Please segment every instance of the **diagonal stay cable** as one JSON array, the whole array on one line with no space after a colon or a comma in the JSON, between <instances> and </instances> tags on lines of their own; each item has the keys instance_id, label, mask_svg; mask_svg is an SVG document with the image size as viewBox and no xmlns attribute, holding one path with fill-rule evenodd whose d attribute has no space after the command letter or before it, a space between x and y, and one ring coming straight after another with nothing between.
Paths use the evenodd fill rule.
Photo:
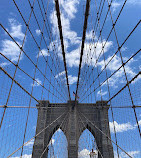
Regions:
<instances>
[{"instance_id":1,"label":"diagonal stay cable","mask_svg":"<svg viewBox=\"0 0 141 158\"><path fill-rule=\"evenodd\" d=\"M123 46L127 41L129 38L134 32L140 24L141 22L141 20L139 20L139 21L136 25L131 31L127 37L125 39L122 44L118 47L116 52L115 52L107 63L104 67L99 74L100 76L102 73L112 60L118 52ZM89 88L93 85L92 84L94 84L98 77L98 75L95 80L94 79L92 83ZM98 58L98 59L97 59L95 64L94 66L95 68L98 61L100 58L100 54ZM101 53L106 44L106 41L101 51ZM88 88L83 95L84 96L88 90ZM107 41L109 37L105 40ZM94 69L93 67L92 72Z\"/></svg>"},{"instance_id":2,"label":"diagonal stay cable","mask_svg":"<svg viewBox=\"0 0 141 158\"><path fill-rule=\"evenodd\" d=\"M69 113L66 114L66 112L65 112L61 115L47 126L38 133L36 135L26 142L20 147L7 157L8 158L10 157L18 151L24 146L38 136L45 130L51 126L51 125L57 121L63 116L64 116L65 113L66 115L65 116Z\"/></svg>"},{"instance_id":3,"label":"diagonal stay cable","mask_svg":"<svg viewBox=\"0 0 141 158\"><path fill-rule=\"evenodd\" d=\"M112 27L106 39L102 49L101 50L101 51L97 59L96 58L96 62L94 66L95 68L100 58L102 52L106 45L108 40L110 37L113 30L116 25L119 18L125 6L127 0L125 0L125 1L116 19L114 23L114 25L112 25ZM102 25L102 27L100 31L100 36L99 34L98 40L99 42L99 39L103 30L103 28L105 24L108 14L110 9L107 10L109 11L107 11L105 19ZM124 40L124 42L119 49L121 49L121 48L131 35L133 33L137 26L130 32L130 33L126 40L125 42ZM115 54L114 54L110 60L106 65L108 65L111 60L113 59L116 54L117 54L118 50L117 50ZM91 69L93 70L89 73L89 77L88 77L89 79L91 75L94 70L94 68ZM101 74L105 68L99 73ZM109 9L111 5L111 4L110 2ZM95 36L95 34L93 37L94 40ZM95 28L94 31L95 32L96 32ZM83 85L82 83L81 87ZM97 45L96 46L97 48ZM86 83L85 84L86 86Z\"/></svg>"},{"instance_id":4,"label":"diagonal stay cable","mask_svg":"<svg viewBox=\"0 0 141 158\"><path fill-rule=\"evenodd\" d=\"M128 82L130 81L128 81L127 72L124 65L123 57L121 51L121 49L119 49L119 51L120 59L123 65L124 75L127 83L127 87L129 92L131 103L132 101L132 106L133 108L136 121L138 128L138 130L141 138L141 130L139 124L137 115L136 111L134 107L134 103L133 98L131 91L131 87L130 89ZM114 26L114 33L116 40L116 42L119 48L120 44L119 46L119 40L117 34L116 28ZM110 9L110 15L113 26L114 25L113 18L111 11ZM107 0L108 5L109 3L109 1Z\"/></svg>"},{"instance_id":5,"label":"diagonal stay cable","mask_svg":"<svg viewBox=\"0 0 141 158\"><path fill-rule=\"evenodd\" d=\"M109 102L114 98L121 92L130 84L137 78L138 78L139 75L141 75L141 71L139 72L137 72L139 73L135 75L128 83L123 86L125 87L123 87L114 95L106 102L108 103ZM81 102L90 95L94 92L99 88L99 86L96 88L91 92L82 100L81 101ZM105 81L100 84L100 86L104 84L105 83L107 79Z\"/></svg>"},{"instance_id":6,"label":"diagonal stay cable","mask_svg":"<svg viewBox=\"0 0 141 158\"><path fill-rule=\"evenodd\" d=\"M43 88L50 93L50 90L45 87L47 86L45 86L36 79L35 79L21 68L21 67L18 66L20 65L17 65L3 54L0 52L1 57L2 56L16 67L18 67L18 69L24 73L26 75L33 80L39 85ZM56 90L59 94L61 97L65 99L63 95L59 93L57 89ZM50 80L47 80L49 83L50 84L54 87L52 83L50 82L48 81ZM55 97L57 97L59 99L56 95ZM45 74L44 77L45 79ZM5 104L5 106L6 106L6 105Z\"/></svg>"},{"instance_id":7,"label":"diagonal stay cable","mask_svg":"<svg viewBox=\"0 0 141 158\"><path fill-rule=\"evenodd\" d=\"M83 128L86 128L87 130L87 127L84 123L81 117L80 116L79 114L78 117L79 118L81 123L82 123ZM98 147L97 146L97 150L101 157L102 158L103 158L103 156Z\"/></svg>"},{"instance_id":8,"label":"diagonal stay cable","mask_svg":"<svg viewBox=\"0 0 141 158\"><path fill-rule=\"evenodd\" d=\"M1 27L2 27L2 28L19 48L20 50L22 50L22 51L26 57L29 59L30 62L32 63L35 67L37 67L38 70L43 75L43 77L45 77L47 81L49 82L50 85L52 85L53 88L53 84L52 84L47 77L45 76L45 74L41 71L41 69L40 70L38 66L36 66L36 65L33 61L27 54L27 52L25 52L25 50L15 40L2 24L0 24ZM52 69L49 67L52 74L53 71L51 71ZM55 74L54 77L55 77ZM28 27L29 28L29 27ZM42 51L41 52L42 52ZM43 53L42 53L43 54ZM4 57L5 58L5 57ZM7 58L8 59L8 58ZM47 63L48 63L48 62ZM49 66L49 65L48 65ZM57 83L58 83L58 82Z\"/></svg>"},{"instance_id":9,"label":"diagonal stay cable","mask_svg":"<svg viewBox=\"0 0 141 158\"><path fill-rule=\"evenodd\" d=\"M131 158L133 157L131 156L122 148L117 144L106 134L92 122L83 114L84 113L78 112L89 122L98 130L102 133L102 135L106 136L109 140L117 146L127 155ZM80 115L79 116L80 118Z\"/></svg>"},{"instance_id":10,"label":"diagonal stay cable","mask_svg":"<svg viewBox=\"0 0 141 158\"><path fill-rule=\"evenodd\" d=\"M80 61L79 66L78 77L76 90L75 101L77 97L77 95L78 89L80 77L82 63L82 59L84 51L84 45L86 36L86 32L88 20L89 13L90 7L90 0L87 0L86 4L85 17L83 29L83 34L82 41L81 50Z\"/></svg>"},{"instance_id":11,"label":"diagonal stay cable","mask_svg":"<svg viewBox=\"0 0 141 158\"><path fill-rule=\"evenodd\" d=\"M69 113L69 111L64 118L62 122L58 128L59 129L65 121ZM51 144L48 144L45 148L40 157L41 158L42 158L44 153L45 153L48 148L48 146Z\"/></svg>"},{"instance_id":12,"label":"diagonal stay cable","mask_svg":"<svg viewBox=\"0 0 141 158\"><path fill-rule=\"evenodd\" d=\"M64 46L63 38L62 27L60 13L59 4L58 0L55 0L55 6L57 14L58 23L58 27L60 34L61 45L63 58L65 70L66 75L66 79L68 88L69 99L71 100L70 91L68 79L68 75L67 71L66 60Z\"/></svg>"},{"instance_id":13,"label":"diagonal stay cable","mask_svg":"<svg viewBox=\"0 0 141 158\"><path fill-rule=\"evenodd\" d=\"M13 82L15 82L15 84L16 84L25 92L37 102L39 103L39 101L31 94L18 82L14 79ZM4 69L0 66L0 70L1 70L12 80L13 79L11 75ZM55 96L55 94L54 94L50 91L51 94ZM4 106L7 107L7 105ZM56 97L58 98L57 95ZM0 126L1 128L1 124Z\"/></svg>"},{"instance_id":14,"label":"diagonal stay cable","mask_svg":"<svg viewBox=\"0 0 141 158\"><path fill-rule=\"evenodd\" d=\"M42 55L45 60L45 61L48 65L49 68L54 77L56 76L54 75L52 69L49 65L48 62L46 62L45 56L44 55L42 51L42 50L39 49L41 48L40 47L31 30L24 17L15 0L13 0L14 3L22 19L26 26L28 26L28 29L31 35L33 40L34 40L35 43L38 48L41 52ZM45 43L47 49L49 52L49 49L46 42L43 32L41 32L41 35ZM34 8L31 4L30 2L30 6L33 11L33 12L34 17L36 17L34 12ZM43 17L44 24L45 24L47 16L47 14L45 14L45 20ZM55 63L53 61L52 56L50 56L55 68L56 69ZM8 31L6 31L3 27L2 25L2 27L5 31L6 32L8 33ZM22 50L25 55L25 52L23 50L22 48ZM38 26L40 30L42 29ZM35 18L36 20L38 19L36 18ZM45 28L47 29L46 26ZM10 36L9 33L8 35ZM15 41L14 42L17 44ZM59 86L60 88L60 83ZM13 38L12 39L13 41ZM35 66L36 68L36 65Z\"/></svg>"}]
</instances>

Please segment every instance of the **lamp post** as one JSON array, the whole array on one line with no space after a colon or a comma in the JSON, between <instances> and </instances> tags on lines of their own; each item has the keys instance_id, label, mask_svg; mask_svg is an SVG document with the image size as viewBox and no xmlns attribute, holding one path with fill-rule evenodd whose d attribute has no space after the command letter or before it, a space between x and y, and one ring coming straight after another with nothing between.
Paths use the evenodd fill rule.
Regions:
<instances>
[{"instance_id":1,"label":"lamp post","mask_svg":"<svg viewBox=\"0 0 141 158\"><path fill-rule=\"evenodd\" d=\"M93 148L92 151L90 153L90 158L97 158L97 154L93 151Z\"/></svg>"}]
</instances>

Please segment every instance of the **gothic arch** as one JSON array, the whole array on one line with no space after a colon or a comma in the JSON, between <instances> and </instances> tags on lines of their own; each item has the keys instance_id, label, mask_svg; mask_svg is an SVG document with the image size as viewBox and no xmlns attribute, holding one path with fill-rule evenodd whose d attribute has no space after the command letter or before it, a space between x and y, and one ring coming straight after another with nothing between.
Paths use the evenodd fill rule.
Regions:
<instances>
[{"instance_id":1,"label":"gothic arch","mask_svg":"<svg viewBox=\"0 0 141 158\"><path fill-rule=\"evenodd\" d=\"M48 151L48 158L53 157L57 157L55 156L59 157L62 157L62 152L65 158L67 158L68 155L67 150L68 142L66 136L63 131L59 128L56 130L53 131L55 131L52 136L49 142ZM53 141L51 145L51 140L53 140ZM58 129L59 129L61 130L58 131ZM56 138L57 135L57 140Z\"/></svg>"},{"instance_id":2,"label":"gothic arch","mask_svg":"<svg viewBox=\"0 0 141 158\"><path fill-rule=\"evenodd\" d=\"M96 145L95 138L91 131L87 128L85 128L82 132L79 138L78 145L78 156L81 157L86 157L84 156L88 157L90 153L90 152L93 150L91 149L96 150Z\"/></svg>"},{"instance_id":3,"label":"gothic arch","mask_svg":"<svg viewBox=\"0 0 141 158\"><path fill-rule=\"evenodd\" d=\"M97 146L100 152L103 156L105 158L112 158L114 157L112 144L111 140L107 138L107 136L110 138L110 133L109 124L108 113L109 105L107 105L107 102L103 101L99 101L94 104L87 104L81 103L81 104L75 101L68 101L68 103L52 104L49 103L49 101L41 101L41 104L37 105L38 109L38 116L36 132L37 133L43 130L43 132L35 138L35 140L33 148L32 158L40 158L40 157L51 139L52 136L59 127L61 128L65 135L67 139L68 143L68 157L71 158L78 158L78 141L81 134L86 128L91 132L94 137L96 141ZM47 157L47 150L42 157L45 158ZM100 154L97 158L101 158ZM49 127L47 128L45 130L45 127ZM108 136L102 134L104 133ZM49 107L50 108L45 108L45 107Z\"/></svg>"}]
</instances>

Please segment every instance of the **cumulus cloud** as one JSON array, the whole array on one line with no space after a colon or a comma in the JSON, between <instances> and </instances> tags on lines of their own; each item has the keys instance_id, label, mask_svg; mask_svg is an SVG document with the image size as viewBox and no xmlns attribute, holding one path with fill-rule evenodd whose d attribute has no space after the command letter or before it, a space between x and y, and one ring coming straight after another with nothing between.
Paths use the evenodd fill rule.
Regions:
<instances>
[{"instance_id":1,"label":"cumulus cloud","mask_svg":"<svg viewBox=\"0 0 141 158\"><path fill-rule=\"evenodd\" d=\"M13 41L5 39L5 40L2 41L2 47L0 51L0 53L1 51L3 55L4 55L12 61L15 62L13 61L18 61L19 56L20 52L20 49L19 48ZM22 60L22 55L21 58Z\"/></svg>"},{"instance_id":2,"label":"cumulus cloud","mask_svg":"<svg viewBox=\"0 0 141 158\"><path fill-rule=\"evenodd\" d=\"M32 140L25 145L25 147L32 148L34 143L34 139Z\"/></svg>"},{"instance_id":3,"label":"cumulus cloud","mask_svg":"<svg viewBox=\"0 0 141 158\"><path fill-rule=\"evenodd\" d=\"M8 20L10 24L10 32L8 32L12 35L11 36L20 40L23 40L24 38L24 33L22 31L22 26L19 22L12 18L13 19L8 19Z\"/></svg>"},{"instance_id":4,"label":"cumulus cloud","mask_svg":"<svg viewBox=\"0 0 141 158\"><path fill-rule=\"evenodd\" d=\"M124 0L117 0L119 1L115 0L116 1L112 2L111 8L114 13L118 8L122 6L124 2ZM134 5L139 5L140 6L141 5L141 1L139 0L128 0L126 4L126 5L130 5L128 6L132 5L136 6Z\"/></svg>"},{"instance_id":5,"label":"cumulus cloud","mask_svg":"<svg viewBox=\"0 0 141 158\"><path fill-rule=\"evenodd\" d=\"M76 76L68 75L68 80L70 85L75 83L77 81L77 77ZM65 71L63 71L61 72L54 77L57 78L60 76L65 77L61 80L65 80L66 82Z\"/></svg>"},{"instance_id":6,"label":"cumulus cloud","mask_svg":"<svg viewBox=\"0 0 141 158\"><path fill-rule=\"evenodd\" d=\"M110 61L110 62L106 68L108 70L112 73L115 71L122 65L120 57L117 55L115 55L113 59L111 61L109 60L113 57L111 56L110 56L105 60L105 64L104 61L104 60L99 61L98 64L101 68L101 70L104 69L106 63L106 66L109 61ZM111 86L115 88L117 88L117 83L125 83L124 75L125 75L123 67L122 68L121 67L119 71L118 69L118 73L117 71L108 81L109 81L109 86ZM129 78L131 79L132 78L136 75L135 70L134 72L133 68L129 65L134 62L134 59L133 59L125 65L125 70L128 77ZM104 84L105 85L107 82L104 83ZM126 59L125 57L124 59Z\"/></svg>"},{"instance_id":7,"label":"cumulus cloud","mask_svg":"<svg viewBox=\"0 0 141 158\"><path fill-rule=\"evenodd\" d=\"M35 83L30 85L36 87L37 87L41 85L42 83L42 81L38 78L34 79L37 80L33 82Z\"/></svg>"},{"instance_id":8,"label":"cumulus cloud","mask_svg":"<svg viewBox=\"0 0 141 158\"><path fill-rule=\"evenodd\" d=\"M49 54L47 49L42 49L39 53L39 55L37 54L36 58L39 56L40 57L45 56L43 57L50 56L50 54Z\"/></svg>"},{"instance_id":9,"label":"cumulus cloud","mask_svg":"<svg viewBox=\"0 0 141 158\"><path fill-rule=\"evenodd\" d=\"M77 83L77 77L75 76L69 75L68 77L69 83L70 85L75 83L76 81Z\"/></svg>"},{"instance_id":10,"label":"cumulus cloud","mask_svg":"<svg viewBox=\"0 0 141 158\"><path fill-rule=\"evenodd\" d=\"M101 94L99 90L97 93L97 95L100 96L104 96L109 92L101 90Z\"/></svg>"},{"instance_id":11,"label":"cumulus cloud","mask_svg":"<svg viewBox=\"0 0 141 158\"><path fill-rule=\"evenodd\" d=\"M61 0L60 3L60 5L63 9L67 15L68 18L71 19L75 18L75 13L77 12L77 8L75 7L79 4L79 0L70 0L72 1L68 0Z\"/></svg>"},{"instance_id":12,"label":"cumulus cloud","mask_svg":"<svg viewBox=\"0 0 141 158\"><path fill-rule=\"evenodd\" d=\"M135 80L130 84L134 84L141 79L141 75L140 73L136 79L135 77Z\"/></svg>"},{"instance_id":13,"label":"cumulus cloud","mask_svg":"<svg viewBox=\"0 0 141 158\"><path fill-rule=\"evenodd\" d=\"M12 41L8 39L5 39L1 41L1 47L0 52L4 55L9 59L14 62L17 62L20 54L20 50L18 46ZM21 45L21 43L24 37L24 35L22 31L22 26L19 22L14 19L10 19L8 20L10 25L9 32L13 38L14 38L18 41L16 41L20 47ZM3 66L9 65L10 63L9 64L6 60L6 62L2 62L0 65ZM20 60L22 60L23 56L22 51L21 53Z\"/></svg>"},{"instance_id":14,"label":"cumulus cloud","mask_svg":"<svg viewBox=\"0 0 141 158\"><path fill-rule=\"evenodd\" d=\"M141 120L139 120L138 123L141 127ZM137 127L137 124L135 124L135 127Z\"/></svg>"},{"instance_id":15,"label":"cumulus cloud","mask_svg":"<svg viewBox=\"0 0 141 158\"><path fill-rule=\"evenodd\" d=\"M65 50L66 54L68 52L68 48L72 45L77 45L81 43L81 37L78 37L76 32L72 30L71 29L71 21L74 17L75 19L75 15L77 11L77 5L79 4L79 0L71 0L73 1L67 0L61 0L59 4L60 4L61 12L61 17L62 29L64 41ZM55 36L57 35L56 39L57 38L58 39L59 37L58 24L57 20L56 11L54 11L50 14L50 18L53 28L52 26L52 31ZM62 58L63 60L62 55L61 44L60 46L59 44L58 49L59 53L58 54L61 60ZM51 48L52 44L52 42L50 45ZM57 40L53 41L56 42L56 41ZM65 59L68 60L68 59L69 58Z\"/></svg>"},{"instance_id":16,"label":"cumulus cloud","mask_svg":"<svg viewBox=\"0 0 141 158\"><path fill-rule=\"evenodd\" d=\"M102 43L101 42L97 42L95 43L97 46L95 49L93 43L90 43L86 42L85 44L83 58L83 66L85 62L87 65L91 65L94 66L96 62L96 60L98 57L99 56L100 56L102 48L102 44L104 44L105 42L105 41L104 39ZM66 53L66 57L67 63L70 67L74 67L73 66L77 67L79 66L80 58L81 44L77 49L70 51L72 52ZM104 51L105 53L109 51L109 50L112 46L113 45L112 41L108 41L105 46ZM89 46L91 45L91 50ZM89 58L88 56L87 54L89 54ZM99 64L101 64L100 62Z\"/></svg>"},{"instance_id":17,"label":"cumulus cloud","mask_svg":"<svg viewBox=\"0 0 141 158\"><path fill-rule=\"evenodd\" d=\"M81 150L78 154L78 158L90 158L90 151L88 149L85 149ZM95 149L94 152L98 155L97 151ZM95 157L97 158L99 156Z\"/></svg>"},{"instance_id":18,"label":"cumulus cloud","mask_svg":"<svg viewBox=\"0 0 141 158\"><path fill-rule=\"evenodd\" d=\"M118 8L122 5L121 4L120 2L116 2L116 1L112 3L111 7L113 12L115 12L117 8Z\"/></svg>"},{"instance_id":19,"label":"cumulus cloud","mask_svg":"<svg viewBox=\"0 0 141 158\"><path fill-rule=\"evenodd\" d=\"M80 60L81 42L82 38L78 37L77 33L76 32L71 30L71 20L74 18L77 11L77 6L80 2L77 0L75 0L71 2L67 0L66 1L62 0L60 0L60 6L64 9L61 9L61 16L62 28L65 46L66 58L67 65L70 67L78 67L79 65ZM97 57L99 57L102 49L102 45L104 45L105 44L105 40L101 41L103 42L97 41L97 37L95 37L96 45L97 45L96 50L93 43L87 41L92 38L93 36L94 38L94 33L91 29L90 31L86 33L86 40L84 48L84 52L83 56L82 67L86 64L92 66L94 66L96 62ZM123 83L125 82L124 78L124 71L122 67L116 74L109 79L109 85L115 88L117 88L117 84L118 82ZM119 66L120 68L121 62L120 58L117 54L106 68L111 72L114 72ZM53 11L50 16L51 22L53 26L52 30L54 35L58 34L58 36L59 36L57 19L55 11ZM125 69L129 78L131 78L136 75L136 74L130 66L130 61L127 65L126 63ZM104 48L104 52L107 53L111 49L113 45L113 41L107 41L105 47ZM114 9L115 9L121 5L121 1L116 1L112 3L113 10ZM105 65L103 60L99 61L98 60L97 66L100 66L102 70L103 69ZM61 46L59 46L59 54L58 54L61 59L63 59L62 57ZM73 45L75 45L75 49L68 51L68 48ZM111 59L111 55L106 59L106 63ZM120 50L122 51L126 51L127 49L128 48L124 47ZM70 3L72 4L70 11L68 8Z\"/></svg>"},{"instance_id":20,"label":"cumulus cloud","mask_svg":"<svg viewBox=\"0 0 141 158\"><path fill-rule=\"evenodd\" d=\"M41 30L37 29L35 31L37 36L39 36L41 34Z\"/></svg>"},{"instance_id":21,"label":"cumulus cloud","mask_svg":"<svg viewBox=\"0 0 141 158\"><path fill-rule=\"evenodd\" d=\"M120 0L116 1L112 2L112 3L111 7L113 12L115 12L118 8L122 6L124 2L124 0ZM141 5L141 1L139 0L128 0L127 3L127 5Z\"/></svg>"},{"instance_id":22,"label":"cumulus cloud","mask_svg":"<svg viewBox=\"0 0 141 158\"><path fill-rule=\"evenodd\" d=\"M71 30L70 21L70 19L65 16L66 14L66 12L63 12L61 15L61 20L62 28L63 36L66 50L68 47L68 42L71 44L78 44L80 43L80 39L82 38L78 37L76 32ZM53 26L53 29L52 30L54 35L56 35L56 33L57 33L59 37L58 25L56 13L57 12L53 11L50 16L51 22Z\"/></svg>"},{"instance_id":23,"label":"cumulus cloud","mask_svg":"<svg viewBox=\"0 0 141 158\"><path fill-rule=\"evenodd\" d=\"M65 50L66 54L66 59L67 65L70 67L74 67L72 66L78 67L79 65L80 55L81 47L82 37L78 37L77 33L75 31L71 30L71 20L74 18L77 11L77 4L79 4L79 2L78 0L74 0L70 2L69 0L61 0L60 2L60 6L64 9L61 9L61 17L62 29L64 41ZM85 62L87 63L86 64L90 65L94 65L96 61L96 57L97 56L100 54L102 48L102 44L106 43L104 39L102 42L99 41L95 43L97 46L96 50L93 43L87 42L87 40L91 39L94 34L92 30L90 30L90 31L86 33L86 40L84 49L83 62L82 66L83 66ZM57 12L53 11L50 16L50 18L53 28L52 30L54 35L56 35L56 33L59 37L58 24L56 14L56 13ZM104 49L105 54L112 46L112 41L107 41L107 42ZM68 48L73 45L75 46L75 49L68 51ZM62 49L59 49L59 56L62 60L61 50ZM87 62L86 61L87 60L87 54L89 54L89 58ZM95 56L94 54L93 56L94 52L96 52L96 56ZM91 50L89 49L90 44L91 46ZM95 40L97 39L95 36ZM62 47L58 47L60 48ZM91 53L91 57L90 55Z\"/></svg>"},{"instance_id":24,"label":"cumulus cloud","mask_svg":"<svg viewBox=\"0 0 141 158\"><path fill-rule=\"evenodd\" d=\"M90 30L86 32L86 42L87 42L93 39L93 40L97 41L98 39L98 38L93 30Z\"/></svg>"},{"instance_id":25,"label":"cumulus cloud","mask_svg":"<svg viewBox=\"0 0 141 158\"><path fill-rule=\"evenodd\" d=\"M121 52L123 52L127 51L128 48L123 46L122 45Z\"/></svg>"},{"instance_id":26,"label":"cumulus cloud","mask_svg":"<svg viewBox=\"0 0 141 158\"><path fill-rule=\"evenodd\" d=\"M61 72L54 77L57 78L60 76L64 76L65 75L65 71L63 71Z\"/></svg>"},{"instance_id":27,"label":"cumulus cloud","mask_svg":"<svg viewBox=\"0 0 141 158\"><path fill-rule=\"evenodd\" d=\"M29 155L25 154L24 156L23 154L22 158L28 158L32 158L32 155ZM21 158L21 157L22 156L20 156L15 157L11 157L14 158Z\"/></svg>"},{"instance_id":28,"label":"cumulus cloud","mask_svg":"<svg viewBox=\"0 0 141 158\"><path fill-rule=\"evenodd\" d=\"M141 120L138 121L139 125L141 125Z\"/></svg>"},{"instance_id":29,"label":"cumulus cloud","mask_svg":"<svg viewBox=\"0 0 141 158\"><path fill-rule=\"evenodd\" d=\"M114 121L116 132L120 132L118 133L123 132L125 132L126 131L135 129L136 127L129 122L127 123L123 123L119 124L118 122ZM114 133L114 127L113 122L109 122L110 129L111 133Z\"/></svg>"},{"instance_id":30,"label":"cumulus cloud","mask_svg":"<svg viewBox=\"0 0 141 158\"><path fill-rule=\"evenodd\" d=\"M90 155L90 151L88 149L84 149L82 150L78 153L78 157L81 158L89 158L90 157L89 153Z\"/></svg>"},{"instance_id":31,"label":"cumulus cloud","mask_svg":"<svg viewBox=\"0 0 141 158\"><path fill-rule=\"evenodd\" d=\"M7 62L3 62L1 63L0 64L1 68L2 67L10 65L11 64Z\"/></svg>"},{"instance_id":32,"label":"cumulus cloud","mask_svg":"<svg viewBox=\"0 0 141 158\"><path fill-rule=\"evenodd\" d=\"M81 43L82 37L78 37L77 33L76 32L71 30L71 20L74 18L77 11L77 5L78 5L80 1L76 0L72 1L72 5L70 10L65 9L69 7L70 2L67 0L62 0L60 1L61 11L61 18L64 41L66 56L66 61L68 66L71 67L78 67L79 65L80 59ZM105 67L104 60L101 60L102 51L102 47L105 43L105 39L104 38L102 42L98 41L97 42L97 37L95 35L95 45L97 45L96 50L93 43L87 41L93 38L95 33L91 30L86 33L86 39L84 47L83 59L82 63L82 67L86 64L90 66L95 66L96 61L97 62L96 66L100 66L102 70ZM125 83L126 81L124 77L124 71L122 67L116 74L109 79L109 85L113 87L114 88L118 88L117 83ZM115 54L115 56L108 66L107 65L107 70L111 73L118 69L121 65L121 60L119 56ZM52 30L54 35L58 35L59 38L58 25L57 20L56 13L57 12L53 11L50 16L51 22L53 26ZM132 60L125 65L125 69L127 74L127 76L129 79L133 78L136 74L132 67L129 65L135 60ZM105 46L104 49L104 53L106 53L110 51L110 50L113 46L113 42L111 41L107 41ZM113 1L112 6L113 10L115 10L119 7L121 6L123 1L119 1ZM60 59L64 59L62 57L61 47L60 45L58 46L59 50L58 56L59 54ZM105 62L108 63L112 56L107 57L107 58ZM127 47L123 47L124 48L121 48L122 53L123 51L127 51ZM69 47L73 45L74 47L75 45L74 49L69 50ZM134 82L138 81L141 77L139 76ZM99 57L100 57L98 63L97 60L98 56ZM105 82L103 85L107 84ZM131 4L131 0L129 0L130 2ZM125 59L125 58L126 57L122 58ZM102 94L105 95L107 94Z\"/></svg>"}]
</instances>

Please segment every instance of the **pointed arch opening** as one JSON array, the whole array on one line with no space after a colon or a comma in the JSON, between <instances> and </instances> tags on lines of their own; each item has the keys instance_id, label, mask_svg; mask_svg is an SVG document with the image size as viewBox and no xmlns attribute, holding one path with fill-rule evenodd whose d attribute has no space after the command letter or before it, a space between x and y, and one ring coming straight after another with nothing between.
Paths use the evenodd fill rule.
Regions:
<instances>
[{"instance_id":1,"label":"pointed arch opening","mask_svg":"<svg viewBox=\"0 0 141 158\"><path fill-rule=\"evenodd\" d=\"M47 158L61 158L63 157L68 158L68 152L67 147L68 149L68 144L67 139L63 131L59 128L58 129L52 136L49 143L48 150L48 154Z\"/></svg>"},{"instance_id":2,"label":"pointed arch opening","mask_svg":"<svg viewBox=\"0 0 141 158\"><path fill-rule=\"evenodd\" d=\"M90 158L90 155L93 151L96 155L95 156L95 158L98 158L98 154L97 147L95 139L93 135L88 129L84 129L79 138L78 145L78 158Z\"/></svg>"}]
</instances>

